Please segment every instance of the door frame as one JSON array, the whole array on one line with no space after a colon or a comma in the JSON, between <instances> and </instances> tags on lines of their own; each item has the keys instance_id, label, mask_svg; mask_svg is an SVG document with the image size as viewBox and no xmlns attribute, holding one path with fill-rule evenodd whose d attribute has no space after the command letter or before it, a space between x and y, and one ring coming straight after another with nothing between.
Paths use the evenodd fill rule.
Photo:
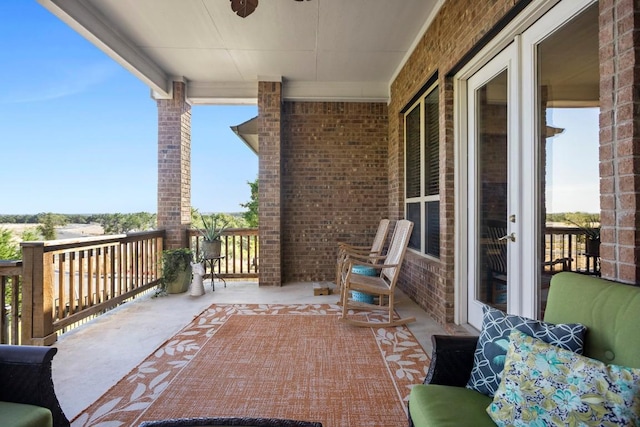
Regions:
<instances>
[{"instance_id":1,"label":"door frame","mask_svg":"<svg viewBox=\"0 0 640 427\"><path fill-rule=\"evenodd\" d=\"M519 225L516 236L521 242L535 242L529 245L520 245L519 258L531 260L533 265L529 268L518 269L518 277L508 276L522 284L522 291L518 297L509 298L509 311L533 318L537 316L540 255L540 245L536 237L540 232L538 221L539 212L531 207L536 207L539 191L537 179L538 171L533 168L523 168L522 157L539 161L537 153L525 152L526 148L533 150L536 145L532 142L537 136L537 114L535 90L535 61L523 61L526 55L532 55L531 38L525 37L527 46L521 46L521 35L552 8L558 6L550 20L556 24L547 30L547 35L598 0L544 0L531 3L482 48L474 58L462 67L453 77L454 103L454 121L455 207L455 297L454 323L467 325L469 305L468 292L469 258L468 199L469 191L468 184L467 157L469 140L468 134L467 102L468 80L512 42L517 43L517 64L518 72L517 107L523 113L517 115L518 133L510 136L518 141L520 147L519 174L523 184L532 183L534 191L529 191L526 198L521 197L518 203L519 218L515 225ZM522 96L528 92L530 96ZM531 225L526 228L522 224Z\"/></svg>"},{"instance_id":2,"label":"door frame","mask_svg":"<svg viewBox=\"0 0 640 427\"><path fill-rule=\"evenodd\" d=\"M507 107L506 127L507 133L507 170L505 174L507 181L506 210L504 220L507 225L506 234L514 233L517 239L513 242L506 241L508 282L519 277L519 255L521 243L519 218L521 209L518 189L520 188L520 154L519 140L513 137L519 135L519 125L518 88L515 76L519 75L518 53L519 35L517 38L467 80L467 92L466 97L468 109L467 120L467 195L466 199L467 229L468 265L466 283L479 285L483 280L478 275L481 270L476 262L480 257L478 214L481 183L475 179L481 166L479 160L480 146L476 126L477 89L481 88L503 72L507 73L507 91L506 95ZM468 285L467 308L468 321L472 326L480 328L482 320L482 303L475 297L478 286ZM507 294L507 306L510 311L519 311L518 304L522 297L518 288L509 288ZM516 218L515 222L507 221L509 216Z\"/></svg>"}]
</instances>

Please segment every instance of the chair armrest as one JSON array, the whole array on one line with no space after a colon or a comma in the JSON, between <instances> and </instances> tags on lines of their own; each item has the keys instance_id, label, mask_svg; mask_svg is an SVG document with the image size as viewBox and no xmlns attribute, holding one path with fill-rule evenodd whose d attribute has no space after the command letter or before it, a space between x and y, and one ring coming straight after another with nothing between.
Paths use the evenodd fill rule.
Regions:
<instances>
[{"instance_id":1,"label":"chair armrest","mask_svg":"<svg viewBox=\"0 0 640 427\"><path fill-rule=\"evenodd\" d=\"M474 353L476 348L478 337L474 336L459 336L433 335L431 339L433 346L433 350L429 370L425 379L424 384L437 384L463 387L467 384L473 367Z\"/></svg>"},{"instance_id":2,"label":"chair armrest","mask_svg":"<svg viewBox=\"0 0 640 427\"><path fill-rule=\"evenodd\" d=\"M48 408L52 413L55 427L66 427L70 425L60 406L54 389L51 366L52 360L57 351L55 347L0 345L0 401L29 404Z\"/></svg>"},{"instance_id":3,"label":"chair armrest","mask_svg":"<svg viewBox=\"0 0 640 427\"><path fill-rule=\"evenodd\" d=\"M362 246L349 244L347 243L339 242L338 245L340 249L363 252L371 252L371 247L369 246Z\"/></svg>"}]
</instances>

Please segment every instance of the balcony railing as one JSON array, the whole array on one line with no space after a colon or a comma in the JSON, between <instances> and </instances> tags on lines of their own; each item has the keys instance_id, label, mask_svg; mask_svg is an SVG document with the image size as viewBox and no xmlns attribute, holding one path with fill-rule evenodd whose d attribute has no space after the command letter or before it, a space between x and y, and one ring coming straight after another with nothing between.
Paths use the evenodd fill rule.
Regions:
<instances>
[{"instance_id":1,"label":"balcony railing","mask_svg":"<svg viewBox=\"0 0 640 427\"><path fill-rule=\"evenodd\" d=\"M596 275L600 275L599 254L599 241L596 246L592 248L585 231L581 229L573 227L546 227L545 232L544 251L545 271L553 273L554 272L563 270L574 271L587 274Z\"/></svg>"},{"instance_id":2,"label":"balcony railing","mask_svg":"<svg viewBox=\"0 0 640 427\"><path fill-rule=\"evenodd\" d=\"M154 287L160 278L160 263L165 231L153 231L122 235L51 241L22 243L23 261L0 261L0 343L49 345L56 340L57 333L70 329L87 318L94 317ZM554 227L546 229L544 259L551 261L563 259L566 264L549 262L545 269L551 272L566 269L592 274L599 274L599 257L589 252L584 232L575 228ZM223 278L258 278L259 244L257 229L229 229L223 234L222 259L216 266L216 276ZM202 238L198 230L188 230L188 236L195 259L201 259Z\"/></svg>"},{"instance_id":3,"label":"balcony railing","mask_svg":"<svg viewBox=\"0 0 640 427\"><path fill-rule=\"evenodd\" d=\"M22 271L22 261L0 261L0 343L7 344L20 344L19 336L20 302L20 290Z\"/></svg>"},{"instance_id":4,"label":"balcony railing","mask_svg":"<svg viewBox=\"0 0 640 427\"><path fill-rule=\"evenodd\" d=\"M22 242L22 297L20 317L21 344L49 345L55 342L58 333L72 328L80 322L98 315L155 286L160 276L160 256L163 247L164 231L153 231L118 235L48 241Z\"/></svg>"},{"instance_id":5,"label":"balcony railing","mask_svg":"<svg viewBox=\"0 0 640 427\"><path fill-rule=\"evenodd\" d=\"M130 234L22 243L22 261L0 261L0 343L43 345L49 345L56 341L57 334L71 329L79 324L147 291L157 285L161 275L161 256L165 231L150 231ZM258 229L229 229L223 234L222 261L216 264L216 276L223 278L241 278L252 279L258 277ZM202 238L197 230L189 230L188 234L195 259L200 259Z\"/></svg>"},{"instance_id":6,"label":"balcony railing","mask_svg":"<svg viewBox=\"0 0 640 427\"><path fill-rule=\"evenodd\" d=\"M258 278L258 255L259 251L258 228L238 228L236 229L227 229L222 234L221 260L215 264L216 272L216 276L224 279L233 278ZM202 247L203 238L198 230L193 229L189 231L190 244L196 260L200 260L203 254ZM209 273L206 277L210 277Z\"/></svg>"}]
</instances>

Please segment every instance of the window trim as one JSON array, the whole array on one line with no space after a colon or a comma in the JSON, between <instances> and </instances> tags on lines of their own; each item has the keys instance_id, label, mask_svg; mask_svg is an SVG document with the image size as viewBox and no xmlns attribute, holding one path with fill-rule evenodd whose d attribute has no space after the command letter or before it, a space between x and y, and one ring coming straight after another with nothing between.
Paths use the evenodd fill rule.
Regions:
<instances>
[{"instance_id":1,"label":"window trim","mask_svg":"<svg viewBox=\"0 0 640 427\"><path fill-rule=\"evenodd\" d=\"M426 140L426 109L425 105L426 98L436 92L438 100L438 122L440 121L440 103L441 95L439 91L440 88L437 79L437 75L435 75L417 96L412 99L413 102L402 111L403 115L404 172L404 192L403 196L404 202L404 217L407 218L409 204L418 204L420 207L420 222L418 231L420 238L420 248L407 247L409 251L424 257L435 260L440 260L440 250L438 251L438 255L426 253L428 246L427 241L428 237L427 228L428 223L426 205L430 202L436 202L440 203L441 185L440 181L438 184L439 189L437 194L426 195L427 190L425 180L426 169L425 165L427 153ZM420 108L420 196L407 198L407 118L416 108ZM440 169L439 163L440 159L440 147L438 146L438 169ZM438 238L438 247L440 248L441 244L440 232ZM441 223L440 218L438 218L438 228L440 229ZM440 138L440 131L438 131L438 145ZM438 129L440 129L440 124L438 123Z\"/></svg>"}]
</instances>

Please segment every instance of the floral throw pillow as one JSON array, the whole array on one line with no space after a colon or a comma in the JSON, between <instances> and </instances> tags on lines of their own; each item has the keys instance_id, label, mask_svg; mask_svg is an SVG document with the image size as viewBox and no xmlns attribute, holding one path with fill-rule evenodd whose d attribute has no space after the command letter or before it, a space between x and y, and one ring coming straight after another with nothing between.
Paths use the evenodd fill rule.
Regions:
<instances>
[{"instance_id":1,"label":"floral throw pillow","mask_svg":"<svg viewBox=\"0 0 640 427\"><path fill-rule=\"evenodd\" d=\"M640 426L640 370L616 365L609 365L545 343L516 330L512 332L503 375L503 379L487 412L498 426Z\"/></svg>"},{"instance_id":2,"label":"floral throw pillow","mask_svg":"<svg viewBox=\"0 0 640 427\"><path fill-rule=\"evenodd\" d=\"M474 364L467 387L488 396L493 397L500 383L506 355L509 343L509 335L514 328L528 335L542 340L547 343L581 354L583 349L585 326L580 324L553 324L514 315L507 314L499 310L485 305L483 309L483 324L474 355Z\"/></svg>"}]
</instances>

